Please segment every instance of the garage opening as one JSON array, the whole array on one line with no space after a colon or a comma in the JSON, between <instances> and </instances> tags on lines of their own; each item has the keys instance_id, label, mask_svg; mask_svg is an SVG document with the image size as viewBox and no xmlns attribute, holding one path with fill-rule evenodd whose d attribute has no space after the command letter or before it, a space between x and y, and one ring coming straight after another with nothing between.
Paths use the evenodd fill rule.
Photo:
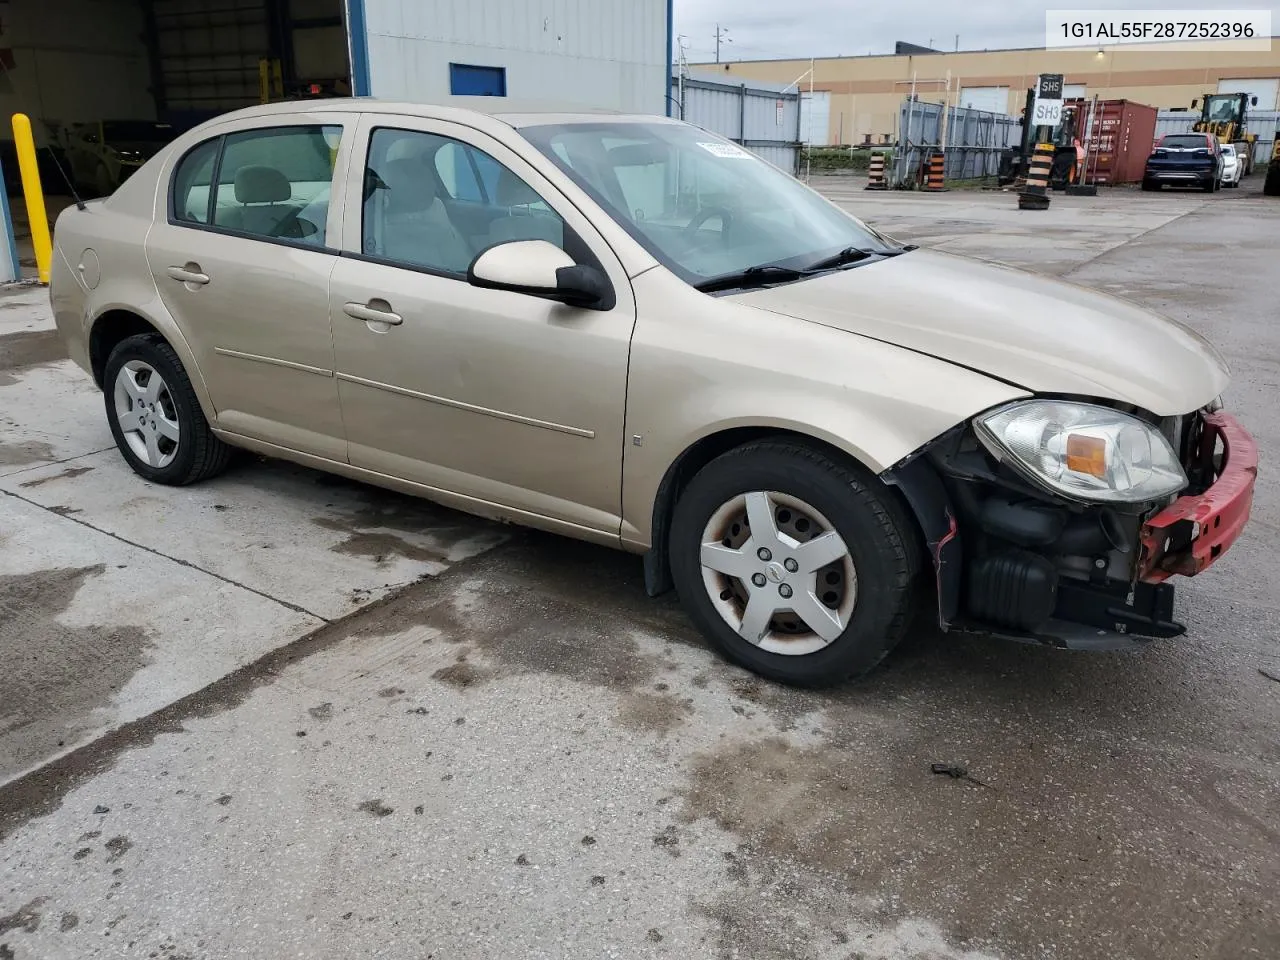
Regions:
<instances>
[{"instance_id":1,"label":"garage opening","mask_svg":"<svg viewBox=\"0 0 1280 960\"><path fill-rule=\"evenodd\" d=\"M0 153L20 248L29 253L25 216L10 122L13 112L24 112L31 118L50 218L70 200L59 164L85 198L107 194L163 144L209 117L258 103L289 99L350 95L351 80L344 0L0 0Z\"/></svg>"}]
</instances>

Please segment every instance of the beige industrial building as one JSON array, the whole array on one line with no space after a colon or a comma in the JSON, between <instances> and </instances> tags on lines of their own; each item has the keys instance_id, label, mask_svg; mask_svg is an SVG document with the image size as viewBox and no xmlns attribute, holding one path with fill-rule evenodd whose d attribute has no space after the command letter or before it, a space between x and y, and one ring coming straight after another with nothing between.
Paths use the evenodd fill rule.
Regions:
<instances>
[{"instance_id":1,"label":"beige industrial building","mask_svg":"<svg viewBox=\"0 0 1280 960\"><path fill-rule=\"evenodd\" d=\"M1191 101L1211 92L1248 92L1258 97L1257 110L1280 110L1280 38L1273 38L1270 52L1171 51L1155 45L1127 45L1088 49L1010 49L983 51L933 52L794 60L769 60L695 65L699 71L715 71L727 78L797 84L807 99L801 139L812 143L849 144L889 142L895 137L899 107L912 88L913 77L919 99L940 102L949 88L951 103L1018 116L1038 73L1062 73L1068 96L1130 99L1162 109L1190 108ZM813 96L809 99L811 62Z\"/></svg>"}]
</instances>

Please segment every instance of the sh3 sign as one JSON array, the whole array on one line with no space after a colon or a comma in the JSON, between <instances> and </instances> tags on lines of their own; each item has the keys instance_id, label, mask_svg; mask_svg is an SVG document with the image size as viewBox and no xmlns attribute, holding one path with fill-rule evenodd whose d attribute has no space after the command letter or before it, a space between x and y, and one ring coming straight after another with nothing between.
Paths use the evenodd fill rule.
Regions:
<instances>
[{"instance_id":1,"label":"sh3 sign","mask_svg":"<svg viewBox=\"0 0 1280 960\"><path fill-rule=\"evenodd\" d=\"M1061 122L1063 103L1063 74L1038 76L1036 94L1033 104L1031 123L1036 126L1057 126Z\"/></svg>"}]
</instances>

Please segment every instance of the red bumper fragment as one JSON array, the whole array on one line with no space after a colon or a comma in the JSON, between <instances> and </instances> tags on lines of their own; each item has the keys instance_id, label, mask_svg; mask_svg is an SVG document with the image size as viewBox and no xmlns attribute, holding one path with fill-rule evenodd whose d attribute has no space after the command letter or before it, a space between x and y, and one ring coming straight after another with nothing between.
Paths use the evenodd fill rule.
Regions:
<instances>
[{"instance_id":1,"label":"red bumper fragment","mask_svg":"<svg viewBox=\"0 0 1280 960\"><path fill-rule=\"evenodd\" d=\"M1181 497L1149 520L1142 529L1139 578L1149 583L1159 583L1176 574L1193 576L1214 563L1239 536L1249 518L1257 472L1258 453L1255 441L1236 419L1221 411L1203 415L1200 455L1206 462L1213 458L1218 439L1222 442L1222 458L1217 478L1209 488L1199 495Z\"/></svg>"}]
</instances>

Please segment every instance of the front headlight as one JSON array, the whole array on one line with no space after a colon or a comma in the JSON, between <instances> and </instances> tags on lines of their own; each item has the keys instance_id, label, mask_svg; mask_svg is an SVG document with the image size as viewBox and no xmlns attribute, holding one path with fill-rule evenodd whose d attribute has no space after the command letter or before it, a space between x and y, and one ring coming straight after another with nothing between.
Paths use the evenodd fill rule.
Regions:
<instances>
[{"instance_id":1,"label":"front headlight","mask_svg":"<svg viewBox=\"0 0 1280 960\"><path fill-rule=\"evenodd\" d=\"M1075 500L1097 502L1142 502L1160 500L1182 489L1188 480L1167 440L1156 428L1137 418L1106 407L1064 401L1030 400L1011 404L974 418L976 433L990 453L1045 489Z\"/></svg>"}]
</instances>

